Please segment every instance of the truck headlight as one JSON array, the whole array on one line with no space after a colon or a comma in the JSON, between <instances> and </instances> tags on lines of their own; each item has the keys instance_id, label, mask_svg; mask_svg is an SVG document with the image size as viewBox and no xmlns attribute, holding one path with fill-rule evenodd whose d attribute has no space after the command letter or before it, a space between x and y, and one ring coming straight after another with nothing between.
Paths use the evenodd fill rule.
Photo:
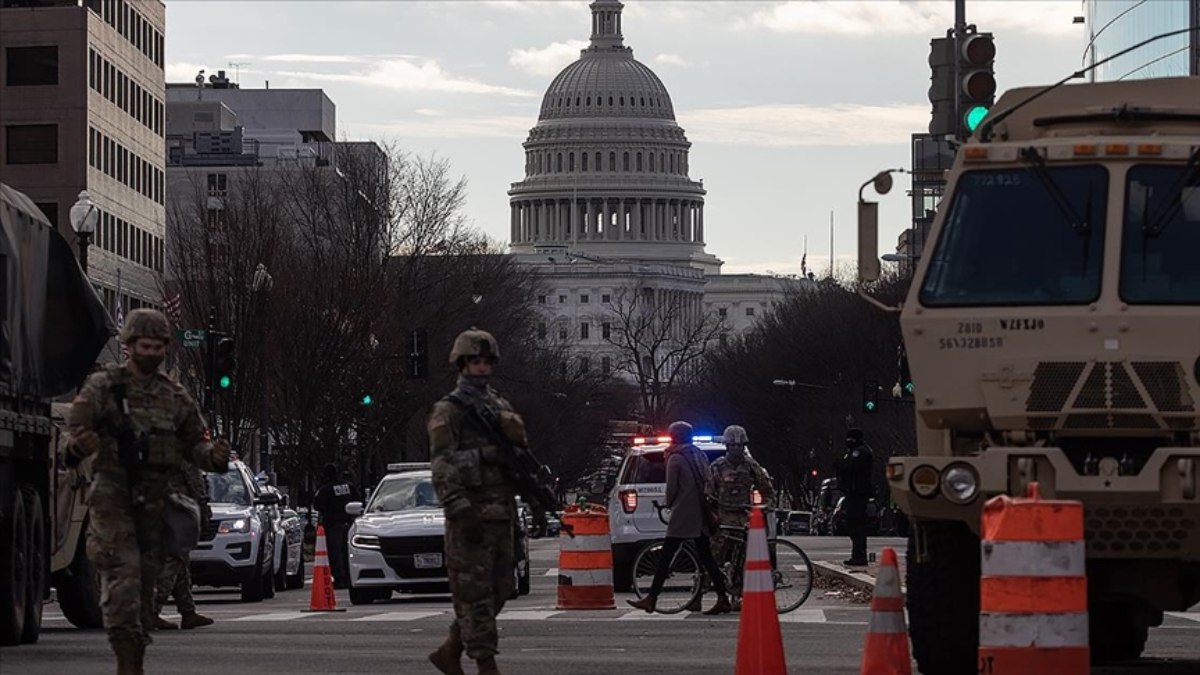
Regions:
<instances>
[{"instance_id":1,"label":"truck headlight","mask_svg":"<svg viewBox=\"0 0 1200 675\"><path fill-rule=\"evenodd\" d=\"M910 476L910 485L914 493L923 498L930 498L937 494L939 478L938 470L931 466L925 464L914 469Z\"/></svg>"},{"instance_id":2,"label":"truck headlight","mask_svg":"<svg viewBox=\"0 0 1200 675\"><path fill-rule=\"evenodd\" d=\"M224 520L219 523L218 530L218 534L241 533L245 533L250 531L250 523L249 519L242 518L234 520Z\"/></svg>"},{"instance_id":3,"label":"truck headlight","mask_svg":"<svg viewBox=\"0 0 1200 675\"><path fill-rule=\"evenodd\" d=\"M379 550L380 548L379 536L355 534L351 541L351 545L357 548Z\"/></svg>"},{"instance_id":4,"label":"truck headlight","mask_svg":"<svg viewBox=\"0 0 1200 675\"><path fill-rule=\"evenodd\" d=\"M947 500L957 504L964 504L973 500L978 495L978 476L974 468L966 464L952 464L942 473L941 482L941 488L944 495Z\"/></svg>"}]
</instances>

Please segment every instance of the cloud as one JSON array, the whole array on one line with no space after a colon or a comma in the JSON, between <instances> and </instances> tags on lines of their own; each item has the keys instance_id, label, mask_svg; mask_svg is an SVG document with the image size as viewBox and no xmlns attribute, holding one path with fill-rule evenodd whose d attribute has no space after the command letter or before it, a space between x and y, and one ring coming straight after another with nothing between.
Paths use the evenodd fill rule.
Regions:
<instances>
[{"instance_id":1,"label":"cloud","mask_svg":"<svg viewBox=\"0 0 1200 675\"><path fill-rule=\"evenodd\" d=\"M299 54L277 54L258 57L259 60L271 62L316 63L362 63L367 60L363 57L357 56L341 55Z\"/></svg>"},{"instance_id":2,"label":"cloud","mask_svg":"<svg viewBox=\"0 0 1200 675\"><path fill-rule=\"evenodd\" d=\"M454 76L446 71L433 59L402 58L388 58L368 63L354 73L335 73L296 71L274 71L280 75L309 81L343 82L410 91L492 95L519 97L537 97L537 93L521 89L489 84L475 80Z\"/></svg>"},{"instance_id":3,"label":"cloud","mask_svg":"<svg viewBox=\"0 0 1200 675\"><path fill-rule=\"evenodd\" d=\"M810 253L805 260L801 254L791 258L768 260L759 262L745 261L735 258L727 258L721 269L721 274L762 274L769 273L788 275L799 275L805 269L819 279L828 276L830 256L826 254ZM833 258L836 262L836 273L840 275L857 268L857 256L849 254L838 254ZM827 246L827 242L821 245Z\"/></svg>"},{"instance_id":4,"label":"cloud","mask_svg":"<svg viewBox=\"0 0 1200 675\"><path fill-rule=\"evenodd\" d=\"M661 53L655 56L654 61L659 64L676 66L681 67L686 67L692 65L688 61L681 56L676 54L666 53Z\"/></svg>"},{"instance_id":5,"label":"cloud","mask_svg":"<svg viewBox=\"0 0 1200 675\"><path fill-rule=\"evenodd\" d=\"M538 76L554 76L565 67L579 58L580 51L588 46L588 41L582 40L572 40L564 42L556 42L542 48L514 49L509 52L509 64L531 75Z\"/></svg>"},{"instance_id":6,"label":"cloud","mask_svg":"<svg viewBox=\"0 0 1200 675\"><path fill-rule=\"evenodd\" d=\"M768 104L748 107L701 109L676 113L693 142L771 147L816 146L855 146L908 143L913 131L924 129L928 124L929 104L870 105L840 104L821 106L798 104Z\"/></svg>"},{"instance_id":7,"label":"cloud","mask_svg":"<svg viewBox=\"0 0 1200 675\"><path fill-rule=\"evenodd\" d=\"M216 70L210 71L206 65L187 62L175 62L165 64L165 80L168 82L193 82L195 77L199 71L204 69L207 74Z\"/></svg>"},{"instance_id":8,"label":"cloud","mask_svg":"<svg viewBox=\"0 0 1200 675\"><path fill-rule=\"evenodd\" d=\"M429 115L421 111L416 111L418 118L393 120L377 123L359 123L354 126L367 132L370 137L381 136L392 136L402 138L439 138L448 139L471 138L494 138L510 140L524 136L534 123L528 115L517 115L503 116L491 115L446 117Z\"/></svg>"},{"instance_id":9,"label":"cloud","mask_svg":"<svg viewBox=\"0 0 1200 675\"><path fill-rule=\"evenodd\" d=\"M775 32L785 33L863 35L894 34L941 34L953 24L953 3L936 0L906 2L880 0L824 2L805 0L784 3L756 10L746 17L735 20L734 27L744 29L763 28ZM1075 35L1082 39L1083 33L1071 20L1080 12L1078 0L1029 0L1024 2L971 2L969 20L985 30L999 32L1008 31L1050 35Z\"/></svg>"}]
</instances>

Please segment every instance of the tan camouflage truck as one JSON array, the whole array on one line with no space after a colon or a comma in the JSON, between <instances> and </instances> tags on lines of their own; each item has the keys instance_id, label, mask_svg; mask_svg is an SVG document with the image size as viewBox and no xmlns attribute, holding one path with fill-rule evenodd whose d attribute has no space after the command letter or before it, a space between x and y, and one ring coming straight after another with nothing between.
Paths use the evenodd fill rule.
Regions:
<instances>
[{"instance_id":1,"label":"tan camouflage truck","mask_svg":"<svg viewBox=\"0 0 1200 675\"><path fill-rule=\"evenodd\" d=\"M915 525L908 552L907 599L914 655L925 675L977 673L981 509L986 500L1000 494L1024 495L1030 482L1038 481L1042 497L1082 501L1085 509L1090 645L1097 662L1138 658L1150 627L1161 624L1165 611L1185 610L1200 601L1200 278L1200 77L1015 89L1002 96L980 128L959 150L899 320L913 378L918 455L890 459L885 472L892 496Z\"/></svg>"}]
</instances>

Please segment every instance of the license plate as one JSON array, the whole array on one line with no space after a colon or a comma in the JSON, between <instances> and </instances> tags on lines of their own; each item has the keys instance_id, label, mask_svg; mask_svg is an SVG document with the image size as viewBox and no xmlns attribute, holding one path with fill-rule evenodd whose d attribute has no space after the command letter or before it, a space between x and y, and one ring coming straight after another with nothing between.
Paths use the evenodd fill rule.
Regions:
<instances>
[{"instance_id":1,"label":"license plate","mask_svg":"<svg viewBox=\"0 0 1200 675\"><path fill-rule=\"evenodd\" d=\"M443 566L443 555L440 553L420 553L414 555L414 567L418 569L426 569L439 568Z\"/></svg>"}]
</instances>

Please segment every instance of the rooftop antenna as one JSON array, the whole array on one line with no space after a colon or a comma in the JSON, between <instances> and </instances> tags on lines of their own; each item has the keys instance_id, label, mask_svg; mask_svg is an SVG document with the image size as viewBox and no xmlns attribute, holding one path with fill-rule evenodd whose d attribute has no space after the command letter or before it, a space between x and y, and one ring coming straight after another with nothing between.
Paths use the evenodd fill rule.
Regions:
<instances>
[{"instance_id":1,"label":"rooftop antenna","mask_svg":"<svg viewBox=\"0 0 1200 675\"><path fill-rule=\"evenodd\" d=\"M253 64L249 63L245 63L229 62L227 67L231 68L235 70L235 82L240 86L240 66L249 66Z\"/></svg>"}]
</instances>

